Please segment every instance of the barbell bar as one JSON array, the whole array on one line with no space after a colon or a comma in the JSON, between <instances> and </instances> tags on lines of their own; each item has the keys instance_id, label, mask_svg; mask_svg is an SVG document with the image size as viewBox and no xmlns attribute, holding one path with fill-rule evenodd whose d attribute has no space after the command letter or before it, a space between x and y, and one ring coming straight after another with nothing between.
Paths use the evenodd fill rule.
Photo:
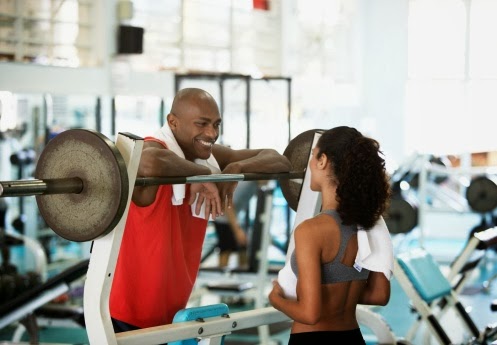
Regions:
<instances>
[{"instance_id":1,"label":"barbell bar","mask_svg":"<svg viewBox=\"0 0 497 345\"><path fill-rule=\"evenodd\" d=\"M46 179L47 180L35 179L8 181L0 181L0 197L9 197L32 196L40 195L80 193L84 187L84 181L76 176L72 178ZM249 181L266 180L295 179L303 179L304 172L291 171L287 173L253 173L231 174L218 174L170 177L142 177L136 179L135 186L143 186L166 185L217 182L232 182Z\"/></svg>"},{"instance_id":2,"label":"barbell bar","mask_svg":"<svg viewBox=\"0 0 497 345\"><path fill-rule=\"evenodd\" d=\"M107 234L114 229L124 213L128 202L129 186L126 165L122 156L112 141L99 132L85 129L71 129L60 133L50 141L40 155L37 163L33 180L0 181L0 197L35 195L41 216L52 230L63 238L77 242L90 241ZM287 173L263 173L221 174L169 177L147 177L137 178L135 186L146 186L168 184L187 184L192 183L267 180L279 180L288 182L282 188L283 194L292 208L296 210L302 181L309 157L314 131L308 131L306 136L300 135L291 141L284 153L297 170Z\"/></svg>"},{"instance_id":3,"label":"barbell bar","mask_svg":"<svg viewBox=\"0 0 497 345\"><path fill-rule=\"evenodd\" d=\"M76 176L72 178L46 179L44 180L36 179L9 181L0 181L0 197L13 197L30 196L52 194L80 193L83 189L84 185L82 180Z\"/></svg>"}]
</instances>

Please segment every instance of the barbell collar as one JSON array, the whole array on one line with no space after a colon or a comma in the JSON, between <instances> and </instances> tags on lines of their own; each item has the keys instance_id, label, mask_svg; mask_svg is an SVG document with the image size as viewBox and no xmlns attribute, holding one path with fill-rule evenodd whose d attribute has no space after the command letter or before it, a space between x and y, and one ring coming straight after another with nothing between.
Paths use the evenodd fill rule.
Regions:
<instances>
[{"instance_id":1,"label":"barbell collar","mask_svg":"<svg viewBox=\"0 0 497 345\"><path fill-rule=\"evenodd\" d=\"M78 194L83 190L84 186L83 180L77 177L72 178L44 179L21 180L15 181L4 181L0 182L0 197L14 197L38 195L67 194ZM183 177L144 177L136 179L135 186L147 186L173 184L184 184L214 182L229 182L248 181L263 180L302 179L304 176L304 172L293 171L288 173L255 173L233 174L220 174L202 175Z\"/></svg>"}]
</instances>

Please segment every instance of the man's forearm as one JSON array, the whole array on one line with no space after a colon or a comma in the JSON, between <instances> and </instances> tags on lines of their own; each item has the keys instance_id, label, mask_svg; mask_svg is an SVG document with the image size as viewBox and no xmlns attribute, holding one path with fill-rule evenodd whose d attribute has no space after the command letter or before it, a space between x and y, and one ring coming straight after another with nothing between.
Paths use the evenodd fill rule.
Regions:
<instances>
[{"instance_id":1,"label":"man's forearm","mask_svg":"<svg viewBox=\"0 0 497 345\"><path fill-rule=\"evenodd\" d=\"M143 150L138 173L138 175L142 177L156 177L179 176L186 176L211 174L210 168L200 165L182 158L171 152L163 149L159 150L155 149Z\"/></svg>"},{"instance_id":2,"label":"man's forearm","mask_svg":"<svg viewBox=\"0 0 497 345\"><path fill-rule=\"evenodd\" d=\"M263 150L253 157L228 164L223 173L250 173L254 172L265 173L274 173L289 172L291 169L291 164L287 157L281 155L274 150L269 149L267 150Z\"/></svg>"}]
</instances>

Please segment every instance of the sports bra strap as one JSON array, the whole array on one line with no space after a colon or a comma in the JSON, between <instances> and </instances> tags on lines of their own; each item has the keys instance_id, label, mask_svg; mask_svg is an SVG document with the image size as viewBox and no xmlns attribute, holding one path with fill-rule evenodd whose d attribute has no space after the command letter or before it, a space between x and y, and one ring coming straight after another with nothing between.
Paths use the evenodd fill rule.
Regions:
<instances>
[{"instance_id":1,"label":"sports bra strap","mask_svg":"<svg viewBox=\"0 0 497 345\"><path fill-rule=\"evenodd\" d=\"M333 260L330 262L341 262L345 254L346 249L348 244L348 242L352 236L356 233L355 232L345 229L344 228L341 232L341 236L339 249L337 254ZM329 215L333 217L340 227L341 225L341 218L336 210L329 209L325 209L320 212L320 213Z\"/></svg>"}]
</instances>

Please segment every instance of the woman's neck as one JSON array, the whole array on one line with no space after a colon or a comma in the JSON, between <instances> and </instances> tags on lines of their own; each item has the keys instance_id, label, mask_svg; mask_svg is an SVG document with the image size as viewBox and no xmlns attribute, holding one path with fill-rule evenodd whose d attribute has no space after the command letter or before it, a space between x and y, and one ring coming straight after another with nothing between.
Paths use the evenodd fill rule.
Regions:
<instances>
[{"instance_id":1,"label":"woman's neck","mask_svg":"<svg viewBox=\"0 0 497 345\"><path fill-rule=\"evenodd\" d=\"M323 191L321 195L322 197L322 209L329 209L336 210L338 206L338 202L336 200L336 194L332 191Z\"/></svg>"}]
</instances>

